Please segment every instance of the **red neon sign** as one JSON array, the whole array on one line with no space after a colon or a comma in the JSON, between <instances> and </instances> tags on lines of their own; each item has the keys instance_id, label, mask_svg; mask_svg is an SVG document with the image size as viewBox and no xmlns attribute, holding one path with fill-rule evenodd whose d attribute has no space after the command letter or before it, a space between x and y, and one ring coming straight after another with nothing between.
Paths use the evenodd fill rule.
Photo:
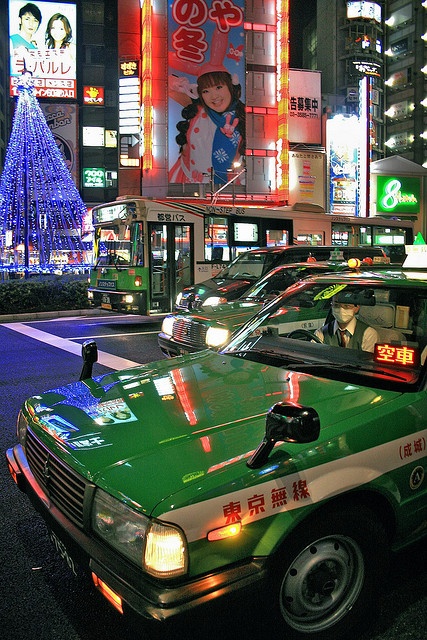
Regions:
<instances>
[{"instance_id":1,"label":"red neon sign","mask_svg":"<svg viewBox=\"0 0 427 640\"><path fill-rule=\"evenodd\" d=\"M419 365L419 354L418 349L405 345L394 345L386 343L382 344L376 343L374 351L374 360L379 363L386 364L393 364L408 367L414 367Z\"/></svg>"}]
</instances>

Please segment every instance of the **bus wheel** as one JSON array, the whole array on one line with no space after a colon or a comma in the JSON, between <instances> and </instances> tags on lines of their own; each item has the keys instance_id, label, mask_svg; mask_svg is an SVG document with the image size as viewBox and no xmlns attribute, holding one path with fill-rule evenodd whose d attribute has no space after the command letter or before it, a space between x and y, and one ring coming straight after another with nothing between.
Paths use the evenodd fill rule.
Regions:
<instances>
[{"instance_id":1,"label":"bus wheel","mask_svg":"<svg viewBox=\"0 0 427 640\"><path fill-rule=\"evenodd\" d=\"M284 637L302 640L342 640L350 635L353 639L370 622L375 615L377 601L380 590L378 583L383 577L388 555L387 537L384 528L369 509L359 507L317 516L300 528L284 546L281 567L276 576L276 607Z\"/></svg>"}]
</instances>

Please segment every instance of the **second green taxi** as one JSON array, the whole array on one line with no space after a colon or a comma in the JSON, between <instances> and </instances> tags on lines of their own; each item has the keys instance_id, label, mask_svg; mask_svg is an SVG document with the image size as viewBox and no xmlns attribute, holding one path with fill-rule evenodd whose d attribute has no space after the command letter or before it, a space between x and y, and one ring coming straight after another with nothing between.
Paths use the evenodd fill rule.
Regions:
<instances>
[{"instance_id":1,"label":"second green taxi","mask_svg":"<svg viewBox=\"0 0 427 640\"><path fill-rule=\"evenodd\" d=\"M318 261L279 265L270 271L262 278L252 285L239 299L214 306L204 306L194 310L182 311L167 315L163 321L161 331L158 335L158 343L163 354L167 357L187 354L207 348L218 349L227 343L233 332L242 325L252 316L260 310L262 306L296 282L311 275L319 275L323 273L348 269L348 262ZM375 269L381 265L377 263Z\"/></svg>"}]
</instances>

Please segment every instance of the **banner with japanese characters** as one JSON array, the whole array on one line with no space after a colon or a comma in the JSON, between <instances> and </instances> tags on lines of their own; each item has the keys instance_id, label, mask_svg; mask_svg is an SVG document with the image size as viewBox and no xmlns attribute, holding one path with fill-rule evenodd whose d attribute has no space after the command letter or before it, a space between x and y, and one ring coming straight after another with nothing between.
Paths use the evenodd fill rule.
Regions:
<instances>
[{"instance_id":1,"label":"banner with japanese characters","mask_svg":"<svg viewBox=\"0 0 427 640\"><path fill-rule=\"evenodd\" d=\"M195 0L191 4L186 0L174 0L169 4L168 25L168 122L169 183L209 183L219 185L227 183L231 172L236 170L245 152L245 106L244 102L245 82L244 39L244 0Z\"/></svg>"},{"instance_id":2,"label":"banner with japanese characters","mask_svg":"<svg viewBox=\"0 0 427 640\"><path fill-rule=\"evenodd\" d=\"M10 79L10 93L13 97L18 95L19 80L23 73L30 73L33 78L36 96L40 98L73 99L77 97L76 82L76 2L26 2L22 0L9 0Z\"/></svg>"},{"instance_id":3,"label":"banner with japanese characters","mask_svg":"<svg viewBox=\"0 0 427 640\"><path fill-rule=\"evenodd\" d=\"M291 143L321 144L321 116L322 112L321 105L321 73L317 71L296 70L292 69L289 72L289 101L288 138Z\"/></svg>"}]
</instances>

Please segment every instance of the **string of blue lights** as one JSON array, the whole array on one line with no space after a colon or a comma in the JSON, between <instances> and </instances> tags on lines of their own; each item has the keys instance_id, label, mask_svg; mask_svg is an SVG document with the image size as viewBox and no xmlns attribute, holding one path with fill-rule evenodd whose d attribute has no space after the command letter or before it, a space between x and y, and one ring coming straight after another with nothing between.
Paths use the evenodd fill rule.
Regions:
<instances>
[{"instance_id":1,"label":"string of blue lights","mask_svg":"<svg viewBox=\"0 0 427 640\"><path fill-rule=\"evenodd\" d=\"M2 226L2 264L14 268L20 266L28 270L39 267L48 268L60 264L74 264L82 262L85 248L81 238L82 219L86 212L86 208L74 183L68 168L36 98L33 80L29 74L23 74L18 87L19 94L5 159L4 169L0 179L0 222Z\"/></svg>"}]
</instances>

